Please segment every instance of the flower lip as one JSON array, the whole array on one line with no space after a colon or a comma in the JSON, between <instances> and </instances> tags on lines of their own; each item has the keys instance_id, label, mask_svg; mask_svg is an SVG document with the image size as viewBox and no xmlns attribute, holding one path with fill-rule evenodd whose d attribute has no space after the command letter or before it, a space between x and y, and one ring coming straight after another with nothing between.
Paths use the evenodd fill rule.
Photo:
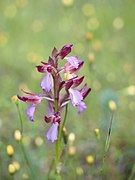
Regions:
<instances>
[{"instance_id":1,"label":"flower lip","mask_svg":"<svg viewBox=\"0 0 135 180\"><path fill-rule=\"evenodd\" d=\"M37 105L33 105L29 107L28 107L26 111L27 116L29 117L30 121L34 122L34 114L36 106Z\"/></svg>"},{"instance_id":2,"label":"flower lip","mask_svg":"<svg viewBox=\"0 0 135 180\"><path fill-rule=\"evenodd\" d=\"M48 130L46 136L47 140L52 142L53 143L57 140L58 136L57 138L58 134L58 128L59 124L56 122L57 123L53 123L52 125Z\"/></svg>"},{"instance_id":3,"label":"flower lip","mask_svg":"<svg viewBox=\"0 0 135 180\"><path fill-rule=\"evenodd\" d=\"M86 104L83 102L81 102L78 106L78 114L80 114L83 110L87 108Z\"/></svg>"},{"instance_id":4,"label":"flower lip","mask_svg":"<svg viewBox=\"0 0 135 180\"><path fill-rule=\"evenodd\" d=\"M78 106L81 102L83 100L83 96L82 95L78 90L75 90L71 88L69 90L70 96L72 103L73 106Z\"/></svg>"},{"instance_id":5,"label":"flower lip","mask_svg":"<svg viewBox=\"0 0 135 180\"><path fill-rule=\"evenodd\" d=\"M48 71L45 76L43 78L41 82L41 88L46 92L52 91L51 90L53 87L52 78L51 80L51 75Z\"/></svg>"}]
</instances>

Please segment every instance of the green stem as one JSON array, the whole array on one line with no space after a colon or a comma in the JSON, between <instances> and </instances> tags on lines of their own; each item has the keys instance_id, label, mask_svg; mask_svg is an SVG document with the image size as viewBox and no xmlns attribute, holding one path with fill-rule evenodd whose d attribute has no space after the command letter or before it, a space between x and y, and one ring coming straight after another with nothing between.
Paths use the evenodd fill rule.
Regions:
<instances>
[{"instance_id":1,"label":"green stem","mask_svg":"<svg viewBox=\"0 0 135 180\"><path fill-rule=\"evenodd\" d=\"M104 153L102 161L101 173L103 173L104 163L105 165L105 160L107 153L109 149L110 144L111 132L112 128L113 114L112 114L109 127L107 135L104 149Z\"/></svg>"},{"instance_id":2,"label":"green stem","mask_svg":"<svg viewBox=\"0 0 135 180\"><path fill-rule=\"evenodd\" d=\"M11 180L12 180L16 179L14 178L14 174L11 175Z\"/></svg>"},{"instance_id":3,"label":"green stem","mask_svg":"<svg viewBox=\"0 0 135 180\"><path fill-rule=\"evenodd\" d=\"M60 129L59 137L60 136L59 138L61 142L62 132L62 131L65 125L67 117L68 107L68 103L66 106L65 113L62 125Z\"/></svg>"},{"instance_id":4,"label":"green stem","mask_svg":"<svg viewBox=\"0 0 135 180\"><path fill-rule=\"evenodd\" d=\"M25 148L22 141L23 135L23 123L21 114L18 102L17 104L16 104L19 117L20 121L20 129L22 137L20 141L21 149L23 153L24 158L29 169L31 173L32 179L36 179L32 166L29 159L28 158L27 154L26 153Z\"/></svg>"},{"instance_id":5,"label":"green stem","mask_svg":"<svg viewBox=\"0 0 135 180\"><path fill-rule=\"evenodd\" d=\"M19 103L16 104L19 117L20 121L20 130L22 136L23 134L23 123L21 114L19 106Z\"/></svg>"},{"instance_id":6,"label":"green stem","mask_svg":"<svg viewBox=\"0 0 135 180\"><path fill-rule=\"evenodd\" d=\"M58 135L58 140L57 138L55 149L56 157L55 161L56 165L56 168L59 162L60 153L59 150L60 149L59 146L60 145L59 142L59 137Z\"/></svg>"},{"instance_id":7,"label":"green stem","mask_svg":"<svg viewBox=\"0 0 135 180\"><path fill-rule=\"evenodd\" d=\"M135 163L132 168L131 174L130 175L128 179L129 180L133 180L133 179L135 175Z\"/></svg>"},{"instance_id":8,"label":"green stem","mask_svg":"<svg viewBox=\"0 0 135 180\"><path fill-rule=\"evenodd\" d=\"M68 107L68 105L66 105L65 114L62 125L60 127L59 125L58 138L56 142L56 150L55 148L56 154L56 168L58 164L60 159L60 146L61 142L62 132L64 126L66 122Z\"/></svg>"},{"instance_id":9,"label":"green stem","mask_svg":"<svg viewBox=\"0 0 135 180\"><path fill-rule=\"evenodd\" d=\"M54 167L54 165L55 159L52 159L52 161L47 175L47 179L49 180L50 179L50 175L52 170Z\"/></svg>"},{"instance_id":10,"label":"green stem","mask_svg":"<svg viewBox=\"0 0 135 180\"><path fill-rule=\"evenodd\" d=\"M58 134L58 138L55 145L55 163L56 169L59 162L60 150L59 137L60 127L59 125ZM54 101L55 105L54 103L55 112L59 111L58 110L58 92L57 91L58 87L57 89L56 78L58 77L54 76L53 78L54 84L54 97L55 103Z\"/></svg>"}]
</instances>

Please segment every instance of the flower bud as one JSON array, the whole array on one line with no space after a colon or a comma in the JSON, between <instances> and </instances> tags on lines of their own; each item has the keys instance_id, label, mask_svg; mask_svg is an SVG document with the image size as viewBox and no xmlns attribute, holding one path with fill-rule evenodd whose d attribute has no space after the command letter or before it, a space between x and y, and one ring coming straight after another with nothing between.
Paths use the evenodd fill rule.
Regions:
<instances>
[{"instance_id":1,"label":"flower bud","mask_svg":"<svg viewBox=\"0 0 135 180\"><path fill-rule=\"evenodd\" d=\"M62 0L63 5L68 7L72 5L73 5L74 1L75 0Z\"/></svg>"},{"instance_id":2,"label":"flower bud","mask_svg":"<svg viewBox=\"0 0 135 180\"><path fill-rule=\"evenodd\" d=\"M94 130L96 138L99 139L100 138L99 129L97 128Z\"/></svg>"},{"instance_id":3,"label":"flower bud","mask_svg":"<svg viewBox=\"0 0 135 180\"><path fill-rule=\"evenodd\" d=\"M90 32L89 31L86 35L86 39L88 40L92 40L93 38L93 34Z\"/></svg>"},{"instance_id":4,"label":"flower bud","mask_svg":"<svg viewBox=\"0 0 135 180\"><path fill-rule=\"evenodd\" d=\"M12 96L12 101L17 104L18 104L18 100L17 95L13 95L15 96Z\"/></svg>"},{"instance_id":5,"label":"flower bud","mask_svg":"<svg viewBox=\"0 0 135 180\"><path fill-rule=\"evenodd\" d=\"M12 163L14 166L17 172L20 168L20 164L16 161L12 161L14 162Z\"/></svg>"},{"instance_id":6,"label":"flower bud","mask_svg":"<svg viewBox=\"0 0 135 180\"><path fill-rule=\"evenodd\" d=\"M67 139L68 135L67 137L67 131L65 127L63 127L62 131L63 135L64 142L66 145L68 140Z\"/></svg>"},{"instance_id":7,"label":"flower bud","mask_svg":"<svg viewBox=\"0 0 135 180\"><path fill-rule=\"evenodd\" d=\"M14 135L15 140L19 142L22 138L21 132L19 130L15 130Z\"/></svg>"},{"instance_id":8,"label":"flower bud","mask_svg":"<svg viewBox=\"0 0 135 180\"><path fill-rule=\"evenodd\" d=\"M93 164L94 162L94 157L92 155L88 155L86 158L86 162L89 164Z\"/></svg>"},{"instance_id":9,"label":"flower bud","mask_svg":"<svg viewBox=\"0 0 135 180\"><path fill-rule=\"evenodd\" d=\"M12 145L8 145L7 148L7 152L8 156L13 156L14 153L14 149Z\"/></svg>"},{"instance_id":10,"label":"flower bud","mask_svg":"<svg viewBox=\"0 0 135 180\"><path fill-rule=\"evenodd\" d=\"M83 176L84 172L82 168L81 167L77 167L76 170L77 175L81 176L82 174Z\"/></svg>"},{"instance_id":11,"label":"flower bud","mask_svg":"<svg viewBox=\"0 0 135 180\"><path fill-rule=\"evenodd\" d=\"M59 174L60 174L62 168L62 164L63 163L59 162L56 168L56 173Z\"/></svg>"},{"instance_id":12,"label":"flower bud","mask_svg":"<svg viewBox=\"0 0 135 180\"><path fill-rule=\"evenodd\" d=\"M71 146L70 148L69 146L69 154L70 156L74 156L76 152L76 147L75 146Z\"/></svg>"},{"instance_id":13,"label":"flower bud","mask_svg":"<svg viewBox=\"0 0 135 180\"><path fill-rule=\"evenodd\" d=\"M88 55L89 61L91 66L94 62L95 58L95 54L92 52L91 51Z\"/></svg>"},{"instance_id":14,"label":"flower bud","mask_svg":"<svg viewBox=\"0 0 135 180\"><path fill-rule=\"evenodd\" d=\"M127 90L128 95L135 95L135 86L133 85L132 85L128 87Z\"/></svg>"},{"instance_id":15,"label":"flower bud","mask_svg":"<svg viewBox=\"0 0 135 180\"><path fill-rule=\"evenodd\" d=\"M56 57L58 53L58 50L54 47L53 51L52 52L52 57ZM50 60L50 57L49 58ZM52 60L51 61L52 63Z\"/></svg>"},{"instance_id":16,"label":"flower bud","mask_svg":"<svg viewBox=\"0 0 135 180\"><path fill-rule=\"evenodd\" d=\"M70 133L68 138L69 142L74 142L75 140L75 134L74 133Z\"/></svg>"},{"instance_id":17,"label":"flower bud","mask_svg":"<svg viewBox=\"0 0 135 180\"><path fill-rule=\"evenodd\" d=\"M9 164L8 169L9 172L12 176L16 171L15 166L13 164Z\"/></svg>"},{"instance_id":18,"label":"flower bud","mask_svg":"<svg viewBox=\"0 0 135 180\"><path fill-rule=\"evenodd\" d=\"M58 54L58 58L64 59L64 57L68 55L71 51L72 45L67 45L63 46L63 47Z\"/></svg>"},{"instance_id":19,"label":"flower bud","mask_svg":"<svg viewBox=\"0 0 135 180\"><path fill-rule=\"evenodd\" d=\"M43 143L43 139L41 137L37 137L35 140L35 144L38 146L41 146Z\"/></svg>"},{"instance_id":20,"label":"flower bud","mask_svg":"<svg viewBox=\"0 0 135 180\"><path fill-rule=\"evenodd\" d=\"M30 179L29 178L29 177L27 173L23 173L22 178L24 180Z\"/></svg>"},{"instance_id":21,"label":"flower bud","mask_svg":"<svg viewBox=\"0 0 135 180\"><path fill-rule=\"evenodd\" d=\"M110 100L108 104L109 108L111 111L115 111L117 108L117 106L115 102L116 101Z\"/></svg>"}]
</instances>

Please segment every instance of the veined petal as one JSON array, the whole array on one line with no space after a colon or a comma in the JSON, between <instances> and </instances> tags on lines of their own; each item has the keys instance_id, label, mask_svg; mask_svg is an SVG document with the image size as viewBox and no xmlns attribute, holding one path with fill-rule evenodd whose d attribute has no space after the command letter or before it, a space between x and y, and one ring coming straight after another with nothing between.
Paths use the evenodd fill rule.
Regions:
<instances>
[{"instance_id":1,"label":"veined petal","mask_svg":"<svg viewBox=\"0 0 135 180\"><path fill-rule=\"evenodd\" d=\"M75 90L71 88L69 90L70 96L73 106L78 106L81 102L83 100L83 96L82 95L78 90Z\"/></svg>"},{"instance_id":2,"label":"veined petal","mask_svg":"<svg viewBox=\"0 0 135 180\"><path fill-rule=\"evenodd\" d=\"M29 117L30 121L34 121L34 114L36 106L37 105L33 105L29 107L28 107L26 111L27 116Z\"/></svg>"},{"instance_id":3,"label":"veined petal","mask_svg":"<svg viewBox=\"0 0 135 180\"><path fill-rule=\"evenodd\" d=\"M53 87L52 79L51 78L51 74L47 72L45 76L44 77L41 82L41 86L44 91L49 92Z\"/></svg>"},{"instance_id":4,"label":"veined petal","mask_svg":"<svg viewBox=\"0 0 135 180\"><path fill-rule=\"evenodd\" d=\"M64 71L65 73L69 72L71 74L78 71L79 69L80 71L80 69L83 65L84 62L82 61L83 62L79 62L78 67L76 68L68 62L66 63L64 67Z\"/></svg>"},{"instance_id":5,"label":"veined petal","mask_svg":"<svg viewBox=\"0 0 135 180\"><path fill-rule=\"evenodd\" d=\"M76 55L76 57L72 56L68 57L63 58L68 61L73 67L78 68L79 64L79 59Z\"/></svg>"},{"instance_id":6,"label":"veined petal","mask_svg":"<svg viewBox=\"0 0 135 180\"><path fill-rule=\"evenodd\" d=\"M81 102L78 106L78 114L80 114L83 110L87 108L86 104L83 102Z\"/></svg>"},{"instance_id":7,"label":"veined petal","mask_svg":"<svg viewBox=\"0 0 135 180\"><path fill-rule=\"evenodd\" d=\"M53 123L51 127L48 129L46 136L47 140L52 142L53 143L57 140L58 132L58 128L59 124L56 122L57 123Z\"/></svg>"},{"instance_id":8,"label":"veined petal","mask_svg":"<svg viewBox=\"0 0 135 180\"><path fill-rule=\"evenodd\" d=\"M29 93L30 95L25 96L21 96L17 95L18 99L22 101L26 102L33 105L34 104L39 104L41 102L42 98L43 97L41 97L37 94L35 94ZM27 93L27 94L28 94L28 93Z\"/></svg>"}]
</instances>

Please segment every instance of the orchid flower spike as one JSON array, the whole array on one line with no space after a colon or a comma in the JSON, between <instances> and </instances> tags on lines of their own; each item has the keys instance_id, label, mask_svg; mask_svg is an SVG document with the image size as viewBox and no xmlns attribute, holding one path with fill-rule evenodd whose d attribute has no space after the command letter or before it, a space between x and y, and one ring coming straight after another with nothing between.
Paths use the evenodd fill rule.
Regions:
<instances>
[{"instance_id":1,"label":"orchid flower spike","mask_svg":"<svg viewBox=\"0 0 135 180\"><path fill-rule=\"evenodd\" d=\"M47 140L52 142L53 144L58 138L59 127L62 120L61 113L61 111L70 101L73 106L78 108L78 114L79 114L84 111L83 110L87 108L86 103L85 105L84 99L87 97L91 90L91 88L87 88L87 83L85 83L82 87L81 84L82 84L84 80L84 76L80 77L76 74L82 67L84 63L82 60L80 60L78 56L69 56L69 54L72 50L72 45L66 45L62 47L60 51L58 51L55 47L52 51L52 53L49 57L47 62L41 61L41 65L37 65L36 68L38 72L43 74L43 77L41 81L41 88L43 93L41 94L34 94L23 90L21 91L27 95L22 96L18 95L17 94L18 99L31 105L27 108L26 113L30 121L34 122L34 115L36 108L39 104L45 100L47 101L48 105L48 114L44 116L44 121L46 124L50 124L50 126L47 132L46 136ZM66 63L63 67L59 67L59 62L62 61ZM62 75L63 72L65 76Z\"/></svg>"}]
</instances>

